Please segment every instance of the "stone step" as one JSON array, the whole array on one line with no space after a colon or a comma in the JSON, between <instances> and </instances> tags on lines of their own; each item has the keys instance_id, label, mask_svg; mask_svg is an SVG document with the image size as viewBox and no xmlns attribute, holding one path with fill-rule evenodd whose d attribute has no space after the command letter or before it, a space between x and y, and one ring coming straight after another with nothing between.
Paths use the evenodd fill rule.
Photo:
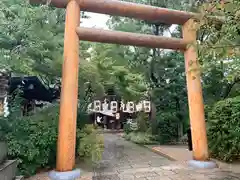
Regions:
<instances>
[{"instance_id":1,"label":"stone step","mask_svg":"<svg viewBox=\"0 0 240 180\"><path fill-rule=\"evenodd\" d=\"M6 161L0 165L0 180L12 180L14 179L16 175L17 167L18 163L17 160L8 160Z\"/></svg>"},{"instance_id":2,"label":"stone step","mask_svg":"<svg viewBox=\"0 0 240 180\"><path fill-rule=\"evenodd\" d=\"M22 176L16 176L14 180L24 180L24 177Z\"/></svg>"}]
</instances>

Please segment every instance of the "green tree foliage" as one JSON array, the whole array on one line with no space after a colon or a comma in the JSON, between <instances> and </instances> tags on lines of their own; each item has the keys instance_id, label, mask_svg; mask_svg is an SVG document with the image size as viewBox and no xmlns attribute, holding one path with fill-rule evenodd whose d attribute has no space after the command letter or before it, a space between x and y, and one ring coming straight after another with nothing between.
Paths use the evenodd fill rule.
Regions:
<instances>
[{"instance_id":1,"label":"green tree foliage","mask_svg":"<svg viewBox=\"0 0 240 180\"><path fill-rule=\"evenodd\" d=\"M187 103L186 88L184 68L184 59L182 55L176 52L161 50L163 49L154 49L135 47L130 47L126 48L123 48L124 51L122 56L127 58L129 66L132 70L144 75L147 87L148 94L149 94L154 105L159 113L156 122L152 119L153 129L153 133L157 133L160 123L163 123L162 113L166 113L174 119L177 119L177 123L172 123L175 125L170 127L176 132L172 138L176 139L176 137L181 136L184 132L184 127L187 123L187 111L188 113ZM132 32L157 35L162 36L167 33L174 37L179 37L180 32L178 28L170 32L171 25L163 24L159 23L153 24L149 22L142 21L126 18L112 17L109 22L110 29ZM152 5L160 7L164 7L178 9L184 9L180 2L166 1L146 1L135 0L134 2Z\"/></svg>"},{"instance_id":2,"label":"green tree foliage","mask_svg":"<svg viewBox=\"0 0 240 180\"><path fill-rule=\"evenodd\" d=\"M239 42L240 36L239 22L240 4L239 0L231 0L219 2L203 3L200 9L202 13L203 17L201 20L199 35L199 59L202 65L203 77L203 85L206 102L208 106L207 111L209 148L210 146L211 156L226 161L234 161L239 160L240 155L239 148L239 126L239 109L240 105L239 96L240 95L239 90L240 80L239 76L240 50ZM224 20L224 23L217 23L204 18L209 15L216 16L222 16Z\"/></svg>"},{"instance_id":3,"label":"green tree foliage","mask_svg":"<svg viewBox=\"0 0 240 180\"><path fill-rule=\"evenodd\" d=\"M95 64L97 71L100 76L100 81L103 85L105 87L112 85L119 96L123 97L123 99L130 100L137 100L145 94L147 84L146 84L144 76L140 73L128 67L128 59L125 54L127 48L123 47L119 47L118 45L95 44L91 52L91 58L90 63Z\"/></svg>"},{"instance_id":4,"label":"green tree foliage","mask_svg":"<svg viewBox=\"0 0 240 180\"><path fill-rule=\"evenodd\" d=\"M26 1L14 0L1 0L0 17L0 29L1 33L0 38L0 44L1 52L0 50L1 65L15 73L37 75L47 81L53 81L61 75L61 66L63 46L64 19L65 20L64 10L58 9L53 9L47 6L33 7Z\"/></svg>"},{"instance_id":5,"label":"green tree foliage","mask_svg":"<svg viewBox=\"0 0 240 180\"><path fill-rule=\"evenodd\" d=\"M239 145L240 139L240 97L238 96L234 98L230 98L222 101L217 102L214 106L208 117L208 134L209 142L211 153L212 156L217 158L221 160L228 161L240 160L240 143Z\"/></svg>"},{"instance_id":6,"label":"green tree foliage","mask_svg":"<svg viewBox=\"0 0 240 180\"><path fill-rule=\"evenodd\" d=\"M65 10L53 8L45 5L43 6L31 6L28 1L14 0L4 0L0 2L1 7L0 8L0 59L1 61L0 68L7 68L15 74L26 75L37 75L43 82L47 86L58 84L60 80L63 56L64 27L65 21ZM81 48L83 51L81 54L82 58L87 58L88 56L87 50L89 47L87 43L81 43ZM82 18L88 18L83 13Z\"/></svg>"},{"instance_id":7,"label":"green tree foliage","mask_svg":"<svg viewBox=\"0 0 240 180\"><path fill-rule=\"evenodd\" d=\"M236 88L240 82L239 74L240 70L239 68L240 58L240 32L239 25L240 15L239 17L240 9L239 10L240 4L238 0L228 0L230 1L214 2L208 3L204 3L199 10L203 16L200 20L200 28L198 37L199 41L198 47L199 53L199 59L202 65L202 69L204 78L203 85L204 83L205 96L207 103L211 103L230 97L237 95ZM213 16L218 16L225 20L221 23L205 18L210 15Z\"/></svg>"}]
</instances>

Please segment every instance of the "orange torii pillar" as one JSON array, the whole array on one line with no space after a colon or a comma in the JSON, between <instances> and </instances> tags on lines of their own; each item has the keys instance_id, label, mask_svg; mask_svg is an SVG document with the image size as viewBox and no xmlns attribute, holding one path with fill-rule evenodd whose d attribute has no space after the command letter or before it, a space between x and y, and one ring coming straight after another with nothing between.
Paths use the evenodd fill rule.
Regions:
<instances>
[{"instance_id":1,"label":"orange torii pillar","mask_svg":"<svg viewBox=\"0 0 240 180\"><path fill-rule=\"evenodd\" d=\"M204 109L204 105L202 89L201 82L200 70L200 66L197 57L197 49L196 45L197 31L197 23L192 18L184 24L182 29L183 35L183 39L189 42L192 42L186 49L184 53L185 59L185 66L187 85L188 96L189 112L191 129L193 149L193 160L189 161L189 165L194 167L201 168L213 168L217 165L213 162L209 161L209 156L207 138L205 118Z\"/></svg>"},{"instance_id":2,"label":"orange torii pillar","mask_svg":"<svg viewBox=\"0 0 240 180\"><path fill-rule=\"evenodd\" d=\"M75 157L76 135L76 127L78 96L78 75L79 67L78 69L79 59L79 40L78 36L76 32L76 28L80 25L80 8L78 3L74 0L70 0L67 5L66 10L65 34L64 43L64 57L63 61L62 84L61 92L60 111L58 137L57 156L57 160L56 171L52 171L49 175L52 180L72 180L77 179L80 175L80 169L75 169Z\"/></svg>"}]
</instances>

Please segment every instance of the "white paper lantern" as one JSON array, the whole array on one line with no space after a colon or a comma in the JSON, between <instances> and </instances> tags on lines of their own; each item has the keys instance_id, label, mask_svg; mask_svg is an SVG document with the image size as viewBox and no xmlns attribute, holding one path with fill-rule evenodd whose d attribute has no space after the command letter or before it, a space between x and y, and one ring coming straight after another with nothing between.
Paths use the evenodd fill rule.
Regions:
<instances>
[{"instance_id":1,"label":"white paper lantern","mask_svg":"<svg viewBox=\"0 0 240 180\"><path fill-rule=\"evenodd\" d=\"M120 113L116 113L116 118L117 120L120 119Z\"/></svg>"},{"instance_id":2,"label":"white paper lantern","mask_svg":"<svg viewBox=\"0 0 240 180\"><path fill-rule=\"evenodd\" d=\"M117 112L118 105L117 101L111 101L110 106L112 112L115 113Z\"/></svg>"},{"instance_id":3,"label":"white paper lantern","mask_svg":"<svg viewBox=\"0 0 240 180\"><path fill-rule=\"evenodd\" d=\"M133 102L131 101L127 103L127 109L129 113L133 113L135 110L135 106Z\"/></svg>"},{"instance_id":4,"label":"white paper lantern","mask_svg":"<svg viewBox=\"0 0 240 180\"><path fill-rule=\"evenodd\" d=\"M151 112L151 105L150 101L144 101L143 105L144 107L144 112L148 113Z\"/></svg>"},{"instance_id":5,"label":"white paper lantern","mask_svg":"<svg viewBox=\"0 0 240 180\"><path fill-rule=\"evenodd\" d=\"M10 112L9 111L7 98L6 96L4 99L3 107L4 111L4 117L8 117L8 116Z\"/></svg>"},{"instance_id":6,"label":"white paper lantern","mask_svg":"<svg viewBox=\"0 0 240 180\"><path fill-rule=\"evenodd\" d=\"M121 105L122 112L128 112L128 110L127 105L123 103L123 102L122 100Z\"/></svg>"},{"instance_id":7,"label":"white paper lantern","mask_svg":"<svg viewBox=\"0 0 240 180\"><path fill-rule=\"evenodd\" d=\"M95 101L94 102L94 109L96 112L100 112L101 110L101 101L97 100Z\"/></svg>"}]
</instances>

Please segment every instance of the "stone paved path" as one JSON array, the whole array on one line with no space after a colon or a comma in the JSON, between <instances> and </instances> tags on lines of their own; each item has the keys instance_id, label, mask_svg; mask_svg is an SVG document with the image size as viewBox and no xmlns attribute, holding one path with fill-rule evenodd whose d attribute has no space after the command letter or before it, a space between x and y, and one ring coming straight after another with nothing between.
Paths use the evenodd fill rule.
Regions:
<instances>
[{"instance_id":1,"label":"stone paved path","mask_svg":"<svg viewBox=\"0 0 240 180\"><path fill-rule=\"evenodd\" d=\"M105 148L102 159L93 170L93 180L158 180L240 180L240 174L235 174L231 172L227 171L223 171L219 169L204 170L200 170L192 169L188 167L182 163L173 162L152 152L148 149L129 142L114 134L104 134Z\"/></svg>"},{"instance_id":2,"label":"stone paved path","mask_svg":"<svg viewBox=\"0 0 240 180\"><path fill-rule=\"evenodd\" d=\"M181 162L176 162L171 161L152 152L148 149L137 145L127 141L115 134L104 134L105 146L105 150L103 154L103 159L97 165L93 170L93 172L91 175L83 176L77 180L144 180L240 180L240 173L234 173L229 171L225 171L218 169L203 170L199 169L192 169L187 166ZM30 180L49 180L47 173L42 173L27 179Z\"/></svg>"}]
</instances>

